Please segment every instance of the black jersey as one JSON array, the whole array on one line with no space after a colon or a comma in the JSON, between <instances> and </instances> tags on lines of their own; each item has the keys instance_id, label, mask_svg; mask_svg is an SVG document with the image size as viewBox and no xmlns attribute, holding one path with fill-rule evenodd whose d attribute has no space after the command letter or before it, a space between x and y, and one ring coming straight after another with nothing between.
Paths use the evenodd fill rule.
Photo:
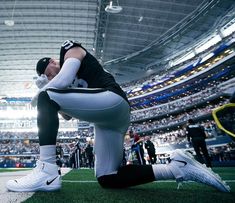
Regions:
<instances>
[{"instance_id":1,"label":"black jersey","mask_svg":"<svg viewBox=\"0 0 235 203\"><path fill-rule=\"evenodd\" d=\"M114 78L110 73L103 69L103 68L94 56L93 56L83 47L82 47L80 43L71 40L67 40L62 44L60 52L60 66L61 68L64 62L64 57L67 51L72 48L75 47L80 47L86 51L86 55L83 59L81 63L81 65L77 74L77 78L74 80L73 85L74 87L95 88L102 88L113 92L119 95L125 99L128 103L128 100L125 93L124 92L116 82Z\"/></svg>"}]
</instances>

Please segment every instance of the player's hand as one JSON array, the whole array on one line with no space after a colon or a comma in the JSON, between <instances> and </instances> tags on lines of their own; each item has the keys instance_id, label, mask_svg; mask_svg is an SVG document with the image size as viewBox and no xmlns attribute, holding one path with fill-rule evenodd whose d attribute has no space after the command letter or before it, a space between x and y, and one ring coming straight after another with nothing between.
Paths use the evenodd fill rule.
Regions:
<instances>
[{"instance_id":1,"label":"player's hand","mask_svg":"<svg viewBox=\"0 0 235 203\"><path fill-rule=\"evenodd\" d=\"M42 74L43 75L39 76L35 82L36 86L40 89L44 87L49 81L46 75Z\"/></svg>"}]
</instances>

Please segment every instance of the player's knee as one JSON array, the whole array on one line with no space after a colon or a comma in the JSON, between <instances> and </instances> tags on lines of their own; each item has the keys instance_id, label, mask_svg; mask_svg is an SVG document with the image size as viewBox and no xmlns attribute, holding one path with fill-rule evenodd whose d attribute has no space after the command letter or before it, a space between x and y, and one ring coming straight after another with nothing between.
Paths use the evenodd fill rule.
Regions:
<instances>
[{"instance_id":1,"label":"player's knee","mask_svg":"<svg viewBox=\"0 0 235 203\"><path fill-rule=\"evenodd\" d=\"M114 184L115 181L112 179L114 179L113 175L103 175L105 176L101 176L97 178L99 184L104 188L113 188L115 187Z\"/></svg>"},{"instance_id":2,"label":"player's knee","mask_svg":"<svg viewBox=\"0 0 235 203\"><path fill-rule=\"evenodd\" d=\"M53 107L52 108L58 111L60 108L60 107L55 101L51 100L47 92L45 91L43 91L39 93L38 98L38 104L37 106L39 111L41 110L49 107L49 108Z\"/></svg>"}]
</instances>

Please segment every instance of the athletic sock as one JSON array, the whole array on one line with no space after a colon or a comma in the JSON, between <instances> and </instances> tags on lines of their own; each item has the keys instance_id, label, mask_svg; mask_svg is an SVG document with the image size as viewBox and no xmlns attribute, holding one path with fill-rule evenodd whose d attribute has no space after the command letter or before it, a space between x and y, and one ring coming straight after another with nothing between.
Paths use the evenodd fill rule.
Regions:
<instances>
[{"instance_id":1,"label":"athletic sock","mask_svg":"<svg viewBox=\"0 0 235 203\"><path fill-rule=\"evenodd\" d=\"M159 164L155 165L152 165L153 170L154 174L156 180L171 180L176 178L174 176L170 169L169 165L167 164Z\"/></svg>"},{"instance_id":2,"label":"athletic sock","mask_svg":"<svg viewBox=\"0 0 235 203\"><path fill-rule=\"evenodd\" d=\"M45 162L52 164L56 164L56 145L43 145L45 146L40 146L40 161Z\"/></svg>"}]
</instances>

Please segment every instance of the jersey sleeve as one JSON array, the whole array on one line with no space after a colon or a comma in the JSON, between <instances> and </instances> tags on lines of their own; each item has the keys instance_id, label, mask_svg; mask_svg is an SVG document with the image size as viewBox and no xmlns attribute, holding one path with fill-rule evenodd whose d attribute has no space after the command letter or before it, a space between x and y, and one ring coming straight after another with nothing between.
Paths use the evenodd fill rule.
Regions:
<instances>
[{"instance_id":1,"label":"jersey sleeve","mask_svg":"<svg viewBox=\"0 0 235 203\"><path fill-rule=\"evenodd\" d=\"M60 54L60 68L61 68L64 62L64 57L67 51L72 48L77 47L82 47L84 49L81 45L81 44L75 41L71 40L67 40L61 45Z\"/></svg>"}]
</instances>

